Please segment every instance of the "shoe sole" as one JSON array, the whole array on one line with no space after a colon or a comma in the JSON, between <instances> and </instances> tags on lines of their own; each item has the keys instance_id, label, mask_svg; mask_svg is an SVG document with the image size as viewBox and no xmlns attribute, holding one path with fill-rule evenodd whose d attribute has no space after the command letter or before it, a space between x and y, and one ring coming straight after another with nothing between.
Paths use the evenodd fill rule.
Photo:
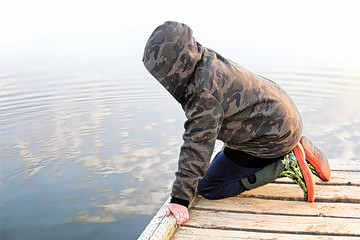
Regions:
<instances>
[{"instance_id":1,"label":"shoe sole","mask_svg":"<svg viewBox=\"0 0 360 240\"><path fill-rule=\"evenodd\" d=\"M329 163L325 154L325 153L315 146L309 139L304 136L300 139L300 143L302 146L305 152L305 158L315 169L315 170L322 181L329 181L331 177L331 172L330 168Z\"/></svg>"},{"instance_id":2,"label":"shoe sole","mask_svg":"<svg viewBox=\"0 0 360 240\"><path fill-rule=\"evenodd\" d=\"M314 202L315 200L315 186L314 179L313 179L311 171L307 165L305 158L305 153L303 147L298 142L298 144L294 150L293 150L296 157L301 171L304 179L307 190L307 201L310 202Z\"/></svg>"}]
</instances>

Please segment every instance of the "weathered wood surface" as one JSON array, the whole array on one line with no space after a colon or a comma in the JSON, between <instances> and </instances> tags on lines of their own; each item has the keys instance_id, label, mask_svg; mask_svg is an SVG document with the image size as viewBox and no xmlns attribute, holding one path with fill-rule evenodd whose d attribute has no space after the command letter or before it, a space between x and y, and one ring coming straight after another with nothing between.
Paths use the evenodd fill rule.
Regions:
<instances>
[{"instance_id":1,"label":"weathered wood surface","mask_svg":"<svg viewBox=\"0 0 360 240\"><path fill-rule=\"evenodd\" d=\"M340 222L339 219L324 217L307 217L295 215L271 215L254 213L254 214L238 212L224 212L222 211L216 212L212 210L191 210L191 218L184 226L196 228L232 230L241 230L265 232L280 233L289 233L306 234L310 233L314 234L333 235L343 235L356 236L360 237L360 219L342 218ZM297 208L295 202L293 208Z\"/></svg>"},{"instance_id":2,"label":"weathered wood surface","mask_svg":"<svg viewBox=\"0 0 360 240\"><path fill-rule=\"evenodd\" d=\"M180 227L176 226L175 218L164 215L163 219L172 223L170 230L164 231L160 236L155 233L150 237L139 239L170 239L174 240L185 239L298 239L306 240L311 239L360 239L360 161L352 161L330 160L332 171L332 178L330 182L316 181L316 199L314 203L305 202L301 188L290 180L283 178L277 180L273 183L252 190L235 197L218 200L207 200L200 196L194 201L190 210L190 220ZM159 213L166 211L160 208ZM161 229L160 224L156 227Z\"/></svg>"},{"instance_id":3,"label":"weathered wood surface","mask_svg":"<svg viewBox=\"0 0 360 240\"><path fill-rule=\"evenodd\" d=\"M261 239L274 240L315 240L313 239L322 240L328 240L332 239L341 240L353 240L359 238L340 236L335 237L327 236L318 236L303 234L305 235L293 234L289 234L260 232L256 232L236 230L225 230L227 231L216 229L201 229L182 226L177 230L176 235L176 240L200 240L198 239L215 240L223 239L226 240L237 240L250 239L257 240Z\"/></svg>"},{"instance_id":4,"label":"weathered wood surface","mask_svg":"<svg viewBox=\"0 0 360 240\"><path fill-rule=\"evenodd\" d=\"M294 184L280 184L275 183L271 184L268 184L252 190L241 193L242 197L263 198L273 199L288 200L295 200L300 201L304 200L304 195L302 189L298 185ZM360 189L359 186L343 186L321 185L316 185L315 189L316 193L316 202L341 202L356 203L360 203L359 195L360 195ZM355 188L359 190L357 193L355 190Z\"/></svg>"},{"instance_id":5,"label":"weathered wood surface","mask_svg":"<svg viewBox=\"0 0 360 240\"><path fill-rule=\"evenodd\" d=\"M173 216L168 217L166 214L166 209L165 211L166 206L170 201L170 196L161 207L157 213L150 222L142 233L138 239L139 240L165 240L170 239L177 227L176 220ZM189 208L191 208L196 199L195 199L189 204Z\"/></svg>"},{"instance_id":6,"label":"weathered wood surface","mask_svg":"<svg viewBox=\"0 0 360 240\"><path fill-rule=\"evenodd\" d=\"M288 201L267 199L247 198L243 198L239 197L234 197L221 200L216 200L210 201L198 196L198 200L191 210L199 210L221 212L236 212L258 214L291 216L293 215L309 217L316 217L320 216L324 217L345 218L360 218L360 204L324 202L314 203L308 203L304 201ZM257 208L253 209L254 205Z\"/></svg>"},{"instance_id":7,"label":"weathered wood surface","mask_svg":"<svg viewBox=\"0 0 360 240\"><path fill-rule=\"evenodd\" d=\"M166 206L170 201L170 196L161 207L157 213L152 219L140 236L139 236L138 240L161 240L170 239L177 227L176 220L173 216L167 217L166 214L165 210ZM216 154L221 150L221 146L219 144L215 149L212 155L211 159L213 159ZM196 197L189 205L189 208L191 208L192 204L196 201Z\"/></svg>"},{"instance_id":8,"label":"weathered wood surface","mask_svg":"<svg viewBox=\"0 0 360 240\"><path fill-rule=\"evenodd\" d=\"M165 209L166 205L170 202L170 198L166 200L166 201L156 214L151 221L147 226L138 239L141 240L162 240L169 239L173 234L177 226L176 221L174 217L167 217Z\"/></svg>"}]
</instances>

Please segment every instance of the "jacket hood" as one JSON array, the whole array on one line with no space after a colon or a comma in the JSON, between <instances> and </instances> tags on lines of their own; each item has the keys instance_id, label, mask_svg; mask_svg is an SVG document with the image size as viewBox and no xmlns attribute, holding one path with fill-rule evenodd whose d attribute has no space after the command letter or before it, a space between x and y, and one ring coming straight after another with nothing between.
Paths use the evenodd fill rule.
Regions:
<instances>
[{"instance_id":1,"label":"jacket hood","mask_svg":"<svg viewBox=\"0 0 360 240\"><path fill-rule=\"evenodd\" d=\"M187 25L168 21L156 28L150 37L145 47L143 59L143 62L148 71L160 82L179 103L183 103L185 98L185 89L191 81L196 69L197 62L201 59L203 50L201 45L196 42L193 36L192 31Z\"/></svg>"}]
</instances>

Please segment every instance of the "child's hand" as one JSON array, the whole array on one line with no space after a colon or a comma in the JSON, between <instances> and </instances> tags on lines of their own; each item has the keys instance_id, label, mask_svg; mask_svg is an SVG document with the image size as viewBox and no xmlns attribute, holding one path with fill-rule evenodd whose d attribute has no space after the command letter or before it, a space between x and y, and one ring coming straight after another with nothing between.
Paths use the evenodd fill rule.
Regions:
<instances>
[{"instance_id":1,"label":"child's hand","mask_svg":"<svg viewBox=\"0 0 360 240\"><path fill-rule=\"evenodd\" d=\"M179 226L188 220L189 218L188 208L184 206L178 204L172 203L170 203L166 208L166 212L167 216L170 216L171 214L172 213L176 219Z\"/></svg>"}]
</instances>

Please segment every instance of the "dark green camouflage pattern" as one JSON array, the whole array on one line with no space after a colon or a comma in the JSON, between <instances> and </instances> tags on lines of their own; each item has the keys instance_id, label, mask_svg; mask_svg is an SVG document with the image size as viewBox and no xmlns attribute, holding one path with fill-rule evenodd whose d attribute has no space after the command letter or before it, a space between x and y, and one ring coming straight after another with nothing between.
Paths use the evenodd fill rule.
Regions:
<instances>
[{"instance_id":1,"label":"dark green camouflage pattern","mask_svg":"<svg viewBox=\"0 0 360 240\"><path fill-rule=\"evenodd\" d=\"M198 182L202 179L208 167L216 139L222 140L229 148L241 150L251 155L264 158L273 158L282 156L294 149L302 134L302 122L300 114L294 103L281 87L272 81L252 73L241 66L223 57L214 51L201 45L195 41L191 30L187 25L175 22L167 22L154 30L147 43L144 52L143 62L148 70L169 92L182 106L187 118L185 123L184 142L180 152L178 169L172 191L172 197L191 201L196 191Z\"/></svg>"}]
</instances>

